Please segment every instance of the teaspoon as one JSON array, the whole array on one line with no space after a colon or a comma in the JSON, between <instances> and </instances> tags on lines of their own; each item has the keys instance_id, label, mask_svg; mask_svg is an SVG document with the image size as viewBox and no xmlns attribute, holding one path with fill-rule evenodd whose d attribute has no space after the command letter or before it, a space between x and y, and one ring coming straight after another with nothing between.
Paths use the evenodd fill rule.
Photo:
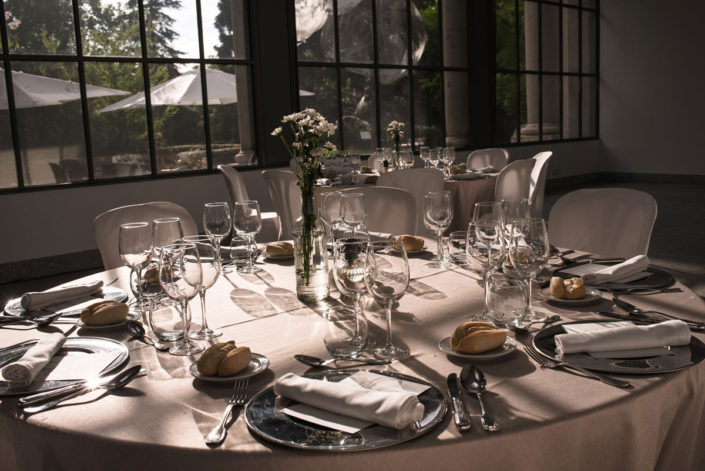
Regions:
<instances>
[{"instance_id":1,"label":"teaspoon","mask_svg":"<svg viewBox=\"0 0 705 471\"><path fill-rule=\"evenodd\" d=\"M321 367L326 366L337 361L337 359L333 358L325 360L317 357L306 355L296 354L298 355L294 355L295 359L307 365L314 367ZM351 359L349 360L341 360L341 361L362 363L368 365L379 365L388 364L392 361L389 359Z\"/></svg>"},{"instance_id":2,"label":"teaspoon","mask_svg":"<svg viewBox=\"0 0 705 471\"><path fill-rule=\"evenodd\" d=\"M127 320L126 323L126 327L132 338L136 338L147 344L152 346L159 351L165 351L169 350L169 346L163 344L157 341L154 341L151 337L147 336L144 327L139 323L133 320Z\"/></svg>"},{"instance_id":3,"label":"teaspoon","mask_svg":"<svg viewBox=\"0 0 705 471\"><path fill-rule=\"evenodd\" d=\"M460 374L460 381L463 388L471 394L475 394L478 399L482 414L481 423L484 430L491 432L499 431L500 427L493 417L489 415L482 398L482 394L486 388L486 378L480 369L471 364L464 366Z\"/></svg>"}]
</instances>

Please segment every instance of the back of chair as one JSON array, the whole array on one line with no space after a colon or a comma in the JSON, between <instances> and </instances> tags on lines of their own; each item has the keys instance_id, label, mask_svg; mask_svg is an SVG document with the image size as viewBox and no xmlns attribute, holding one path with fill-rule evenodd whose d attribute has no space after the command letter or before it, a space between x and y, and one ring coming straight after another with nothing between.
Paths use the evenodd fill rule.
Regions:
<instances>
[{"instance_id":1,"label":"back of chair","mask_svg":"<svg viewBox=\"0 0 705 471\"><path fill-rule=\"evenodd\" d=\"M231 203L249 200L248 193L244 182L239 172L231 165L218 165L218 170L224 178L227 190L230 197Z\"/></svg>"},{"instance_id":2,"label":"back of chair","mask_svg":"<svg viewBox=\"0 0 705 471\"><path fill-rule=\"evenodd\" d=\"M552 156L552 152L546 151L538 154L533 157L534 164L531 172L529 202L530 202L531 212L534 217L543 217L543 212L545 188L546 178L549 160Z\"/></svg>"},{"instance_id":3,"label":"back of chair","mask_svg":"<svg viewBox=\"0 0 705 471\"><path fill-rule=\"evenodd\" d=\"M179 217L184 237L185 236L198 234L198 228L192 216L184 207L172 202L151 202L114 208L99 215L94 219L93 226L96 243L101 255L105 270L124 265L119 255L119 226L125 223L142 221L151 223L154 219L166 217Z\"/></svg>"},{"instance_id":4,"label":"back of chair","mask_svg":"<svg viewBox=\"0 0 705 471\"><path fill-rule=\"evenodd\" d=\"M369 231L396 234L413 234L416 229L418 215L416 202L413 195L404 189L380 186L370 186L342 190L341 193L360 193L364 195L367 216L365 225Z\"/></svg>"},{"instance_id":5,"label":"back of chair","mask_svg":"<svg viewBox=\"0 0 705 471\"><path fill-rule=\"evenodd\" d=\"M495 184L495 201L500 201L509 198L529 198L530 194L530 187L531 173L534 166L534 159L522 159L510 163L503 168L498 175Z\"/></svg>"},{"instance_id":6,"label":"back of chair","mask_svg":"<svg viewBox=\"0 0 705 471\"><path fill-rule=\"evenodd\" d=\"M548 221L549 240L555 246L585 251L608 257L630 257L641 254L647 254L651 234L657 215L657 204L654 198L645 192L622 188L602 188L598 189L582 189L566 194L557 201L551 209Z\"/></svg>"},{"instance_id":7,"label":"back of chair","mask_svg":"<svg viewBox=\"0 0 705 471\"><path fill-rule=\"evenodd\" d=\"M297 177L293 172L281 170L263 170L262 175L267 185L274 207L280 218L281 224L281 234L280 239L285 240L292 239L294 222L301 216L301 206L302 202L300 190L297 185Z\"/></svg>"},{"instance_id":8,"label":"back of chair","mask_svg":"<svg viewBox=\"0 0 705 471\"><path fill-rule=\"evenodd\" d=\"M420 168L416 169L407 169L384 173L380 176L377 182L377 186L381 186L399 188L409 191L413 196L416 203L417 210L423 211L425 203L425 196L428 192L435 191L442 191L444 184L443 174L439 169L425 168ZM418 217L415 234L424 234L428 231L423 224L423 218Z\"/></svg>"},{"instance_id":9,"label":"back of chair","mask_svg":"<svg viewBox=\"0 0 705 471\"><path fill-rule=\"evenodd\" d=\"M500 170L507 165L509 158L509 154L505 149L499 148L489 148L485 149L479 149L472 152L468 155L466 163L467 168L476 168L476 169L489 167L493 167Z\"/></svg>"}]
</instances>

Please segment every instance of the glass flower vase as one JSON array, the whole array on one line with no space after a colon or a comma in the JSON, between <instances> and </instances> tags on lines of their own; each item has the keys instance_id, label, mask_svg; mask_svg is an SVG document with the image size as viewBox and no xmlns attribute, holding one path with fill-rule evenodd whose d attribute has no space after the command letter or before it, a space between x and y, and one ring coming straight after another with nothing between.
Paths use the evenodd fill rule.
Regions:
<instances>
[{"instance_id":1,"label":"glass flower vase","mask_svg":"<svg viewBox=\"0 0 705 471\"><path fill-rule=\"evenodd\" d=\"M296 278L296 290L298 299L305 303L317 303L328 297L329 291L329 277L327 259L327 240L324 229L317 222L313 208L313 196L303 195L302 216L296 220L293 231L294 247L294 262Z\"/></svg>"}]
</instances>

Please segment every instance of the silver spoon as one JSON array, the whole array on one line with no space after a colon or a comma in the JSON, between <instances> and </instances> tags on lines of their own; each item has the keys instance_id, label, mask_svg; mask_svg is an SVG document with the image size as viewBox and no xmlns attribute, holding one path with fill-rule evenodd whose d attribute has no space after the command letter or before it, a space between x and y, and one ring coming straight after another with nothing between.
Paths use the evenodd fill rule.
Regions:
<instances>
[{"instance_id":1,"label":"silver spoon","mask_svg":"<svg viewBox=\"0 0 705 471\"><path fill-rule=\"evenodd\" d=\"M460 374L460 381L463 388L471 394L475 394L478 399L482 413L481 422L482 426L485 431L494 432L500 430L500 426L493 417L489 415L482 398L482 394L486 388L486 379L484 375L478 368L471 364L467 364L462 370Z\"/></svg>"},{"instance_id":2,"label":"silver spoon","mask_svg":"<svg viewBox=\"0 0 705 471\"><path fill-rule=\"evenodd\" d=\"M515 326L509 325L509 327L513 329L517 334L528 334L529 332L528 326L529 327L534 324L542 323L546 325L559 321L562 318L558 315L553 315L542 321L534 321L530 322L523 326Z\"/></svg>"},{"instance_id":3,"label":"silver spoon","mask_svg":"<svg viewBox=\"0 0 705 471\"><path fill-rule=\"evenodd\" d=\"M159 342L154 340L146 334L144 327L139 323L133 320L127 320L126 323L126 327L132 338L136 338L147 344L152 346L159 351L167 351L170 347Z\"/></svg>"},{"instance_id":4,"label":"silver spoon","mask_svg":"<svg viewBox=\"0 0 705 471\"><path fill-rule=\"evenodd\" d=\"M298 355L294 355L295 359L307 365L314 367L322 367L327 366L337 361L337 359L333 358L325 360L317 357L306 355L296 354ZM391 359L352 359L348 360L340 360L345 361L355 362L368 365L382 365L391 363Z\"/></svg>"}]
</instances>

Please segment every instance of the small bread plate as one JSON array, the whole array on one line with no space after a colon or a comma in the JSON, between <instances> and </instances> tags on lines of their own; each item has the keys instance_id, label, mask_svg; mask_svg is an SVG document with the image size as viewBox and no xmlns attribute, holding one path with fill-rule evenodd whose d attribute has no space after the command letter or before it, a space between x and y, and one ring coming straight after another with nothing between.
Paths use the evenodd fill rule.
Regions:
<instances>
[{"instance_id":1,"label":"small bread plate","mask_svg":"<svg viewBox=\"0 0 705 471\"><path fill-rule=\"evenodd\" d=\"M429 253L430 253L424 245L421 249L415 250L406 250L407 256L414 256ZM393 248L390 250L395 254L401 254L401 251L397 249Z\"/></svg>"},{"instance_id":2,"label":"small bread plate","mask_svg":"<svg viewBox=\"0 0 705 471\"><path fill-rule=\"evenodd\" d=\"M251 359L248 365L245 369L234 375L221 377L222 376L211 376L203 375L198 371L197 362L192 363L189 369L190 374L194 377L201 380L212 382L232 382L239 379L245 379L257 375L267 369L269 365L269 359L262 355L255 353L251 353Z\"/></svg>"},{"instance_id":3,"label":"small bread plate","mask_svg":"<svg viewBox=\"0 0 705 471\"><path fill-rule=\"evenodd\" d=\"M537 297L551 304L568 307L573 306L578 306L590 304L599 300L602 299L601 293L598 289L592 288L586 288L585 297L578 299L561 299L553 297L550 293L550 288L546 288L541 290L537 293Z\"/></svg>"},{"instance_id":4,"label":"small bread plate","mask_svg":"<svg viewBox=\"0 0 705 471\"><path fill-rule=\"evenodd\" d=\"M516 342L512 337L507 337L505 343L501 346L483 353L475 354L466 354L453 351L450 345L450 337L447 337L439 342L438 347L440 350L449 355L455 357L470 360L485 360L498 358L506 355L516 350Z\"/></svg>"},{"instance_id":5,"label":"small bread plate","mask_svg":"<svg viewBox=\"0 0 705 471\"><path fill-rule=\"evenodd\" d=\"M126 301L128 296L126 291L113 286L103 286L101 290L81 298L66 302L47 306L43 309L37 310L44 312L49 311L57 313L61 312L62 316L78 316L85 307L94 303L107 300L121 302ZM25 314L26 310L21 306L20 302L21 298L17 298L8 302L4 308L6 315L17 316L21 316Z\"/></svg>"},{"instance_id":6,"label":"small bread plate","mask_svg":"<svg viewBox=\"0 0 705 471\"><path fill-rule=\"evenodd\" d=\"M79 327L83 329L94 330L108 330L113 329L120 328L124 326L128 320L137 320L141 318L141 314L137 312L130 311L127 316L125 320L117 323L101 325L88 325L83 322L80 318L76 323Z\"/></svg>"}]
</instances>

